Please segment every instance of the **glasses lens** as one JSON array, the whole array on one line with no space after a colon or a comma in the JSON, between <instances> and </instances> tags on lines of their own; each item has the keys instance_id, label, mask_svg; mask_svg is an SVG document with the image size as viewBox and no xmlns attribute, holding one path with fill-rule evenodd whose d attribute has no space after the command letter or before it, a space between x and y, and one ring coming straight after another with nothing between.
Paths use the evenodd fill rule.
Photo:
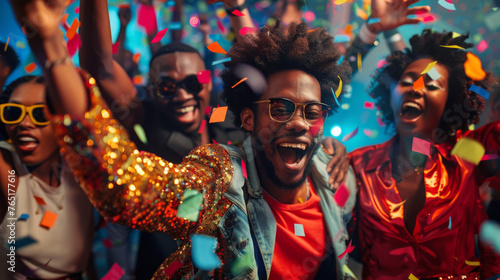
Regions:
<instances>
[{"instance_id":1,"label":"glasses lens","mask_svg":"<svg viewBox=\"0 0 500 280\"><path fill-rule=\"evenodd\" d=\"M275 120L276 121L284 122L289 120L293 115L295 110L295 105L293 102L283 99L270 99L270 108L271 118Z\"/></svg>"},{"instance_id":2,"label":"glasses lens","mask_svg":"<svg viewBox=\"0 0 500 280\"><path fill-rule=\"evenodd\" d=\"M190 75L183 80L183 87L187 92L191 94L196 95L202 90L202 85L198 80L197 76L195 75Z\"/></svg>"},{"instance_id":3,"label":"glasses lens","mask_svg":"<svg viewBox=\"0 0 500 280\"><path fill-rule=\"evenodd\" d=\"M38 107L33 109L32 114L34 121L38 122L39 123L44 123L49 121L45 118L43 107Z\"/></svg>"},{"instance_id":4,"label":"glasses lens","mask_svg":"<svg viewBox=\"0 0 500 280\"><path fill-rule=\"evenodd\" d=\"M305 116L307 120L312 120L312 121L326 118L327 112L327 110L323 105L319 104L307 104L305 108Z\"/></svg>"},{"instance_id":5,"label":"glasses lens","mask_svg":"<svg viewBox=\"0 0 500 280\"><path fill-rule=\"evenodd\" d=\"M12 122L17 121L19 120L22 114L22 110L20 107L14 106L5 106L2 113L3 115L3 119L8 122Z\"/></svg>"},{"instance_id":6,"label":"glasses lens","mask_svg":"<svg viewBox=\"0 0 500 280\"><path fill-rule=\"evenodd\" d=\"M176 81L172 79L162 79L158 86L158 91L161 96L166 97L171 97L175 95L177 84L176 86Z\"/></svg>"}]
</instances>

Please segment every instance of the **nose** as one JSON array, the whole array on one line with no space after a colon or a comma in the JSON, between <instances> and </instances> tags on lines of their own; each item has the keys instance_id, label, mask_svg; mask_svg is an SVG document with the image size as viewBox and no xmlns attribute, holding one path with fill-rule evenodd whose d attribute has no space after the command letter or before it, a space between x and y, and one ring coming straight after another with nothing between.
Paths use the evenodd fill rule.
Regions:
<instances>
[{"instance_id":1,"label":"nose","mask_svg":"<svg viewBox=\"0 0 500 280\"><path fill-rule=\"evenodd\" d=\"M184 102L185 101L192 99L194 96L188 92L183 88L178 87L175 94L174 99L174 101Z\"/></svg>"},{"instance_id":2,"label":"nose","mask_svg":"<svg viewBox=\"0 0 500 280\"><path fill-rule=\"evenodd\" d=\"M35 126L32 121L28 113L26 113L23 118L19 125L22 128L34 128Z\"/></svg>"},{"instance_id":3,"label":"nose","mask_svg":"<svg viewBox=\"0 0 500 280\"><path fill-rule=\"evenodd\" d=\"M307 123L305 119L304 110L304 106L297 106L296 110L294 114L291 119L287 122L286 128L289 130L297 131L298 132L305 131L309 130L310 126Z\"/></svg>"},{"instance_id":4,"label":"nose","mask_svg":"<svg viewBox=\"0 0 500 280\"><path fill-rule=\"evenodd\" d=\"M418 90L412 89L409 94L414 97L423 97L424 95L424 93L425 87L423 88Z\"/></svg>"}]
</instances>

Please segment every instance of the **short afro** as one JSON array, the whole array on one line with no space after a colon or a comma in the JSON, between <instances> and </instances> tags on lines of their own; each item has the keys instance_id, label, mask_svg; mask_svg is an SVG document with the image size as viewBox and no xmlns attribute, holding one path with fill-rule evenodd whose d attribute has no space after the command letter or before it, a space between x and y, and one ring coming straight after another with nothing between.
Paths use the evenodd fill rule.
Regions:
<instances>
[{"instance_id":1,"label":"short afro","mask_svg":"<svg viewBox=\"0 0 500 280\"><path fill-rule=\"evenodd\" d=\"M460 117L461 121L458 125L455 123L446 122L442 119L439 127L445 132L451 135L457 130L467 131L470 124L475 124L479 122L479 117L484 107L484 99L474 92L468 90L473 85L488 89L493 83L492 73L486 72L486 77L480 81L474 81L465 74L464 65L467 59L467 52L460 49L452 48L445 48L440 46L450 46L454 45L459 46L465 49L473 47L473 44L465 42L468 38L468 34L459 36L453 39L453 32L435 32L429 29L425 29L421 35L414 35L410 40L411 50L407 49L403 52L397 50L387 57L387 64L384 68L377 72L367 93L374 99L382 114L382 120L390 127L394 127L394 117L390 99L391 97L390 84L399 81L405 69L414 61L423 58L430 58L444 65L449 72L448 89L448 97L444 113L451 109L455 103L460 106L465 105L467 109L468 113L466 118L461 117L456 111L451 114Z\"/></svg>"},{"instance_id":2,"label":"short afro","mask_svg":"<svg viewBox=\"0 0 500 280\"><path fill-rule=\"evenodd\" d=\"M19 57L11 46L7 46L7 48L4 47L6 43L0 42L0 59L10 68L10 72L9 74L13 72L18 66L20 63Z\"/></svg>"},{"instance_id":3,"label":"short afro","mask_svg":"<svg viewBox=\"0 0 500 280\"><path fill-rule=\"evenodd\" d=\"M345 60L341 63L342 54L333 40L332 36L328 34L324 28L320 28L309 31L305 23L292 23L288 28L288 35L280 25L279 19L274 26L262 28L255 37L247 38L236 43L228 53L232 60L225 63L226 68L221 75L224 82L224 91L223 95L229 107L235 114L235 121L237 125L241 124L240 114L243 108L247 107L252 108L252 104L260 98L244 83L234 88L230 88L242 78L234 75L234 70L238 65L245 64L252 66L261 72L266 78L275 73L287 70L300 70L316 78L321 86L321 101L336 109L336 103L331 89L336 90L339 84L339 76L344 84L350 81L351 69Z\"/></svg>"}]
</instances>

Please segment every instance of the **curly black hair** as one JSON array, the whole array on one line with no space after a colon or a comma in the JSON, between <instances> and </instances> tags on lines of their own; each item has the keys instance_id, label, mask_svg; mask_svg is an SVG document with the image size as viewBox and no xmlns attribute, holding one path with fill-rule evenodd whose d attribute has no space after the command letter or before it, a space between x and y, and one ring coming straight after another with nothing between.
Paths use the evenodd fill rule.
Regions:
<instances>
[{"instance_id":1,"label":"curly black hair","mask_svg":"<svg viewBox=\"0 0 500 280\"><path fill-rule=\"evenodd\" d=\"M15 51L11 46L7 46L6 50L5 48L5 44L4 42L0 42L0 59L10 68L10 72L9 74L13 72L17 67L20 63L19 57L18 56Z\"/></svg>"},{"instance_id":2,"label":"curly black hair","mask_svg":"<svg viewBox=\"0 0 500 280\"><path fill-rule=\"evenodd\" d=\"M317 79L321 87L321 102L328 104L333 108L337 108L331 89L336 90L339 84L339 76L344 84L349 82L351 74L351 68L345 60L339 65L342 54L333 40L332 36L328 34L324 28L308 31L306 23L292 23L288 28L288 35L280 25L279 19L273 27L267 26L261 29L255 37L237 42L228 53L232 60L225 63L226 67L221 76L224 82L224 90L223 97L228 105L235 115L236 126L241 124L240 114L243 108L247 107L252 108L252 104L260 98L244 83L234 88L230 88L242 78L235 75L234 71L239 65L248 64L260 71L266 78L275 73L287 70L301 70Z\"/></svg>"},{"instance_id":3,"label":"curly black hair","mask_svg":"<svg viewBox=\"0 0 500 280\"><path fill-rule=\"evenodd\" d=\"M491 73L486 72L486 77L480 81L475 81L466 75L464 65L467 59L467 51L455 48L446 48L441 46L451 46L455 45L465 49L473 47L473 44L465 42L468 38L468 34L453 38L453 32L436 32L426 28L421 35L414 35L410 40L411 50L407 49L403 52L399 51L395 51L387 57L388 64L376 73L371 85L368 90L368 94L375 99L376 104L382 115L382 120L387 124L387 128L395 128L394 123L394 116L390 101L391 95L390 88L390 84L398 81L406 68L413 62L421 58L430 58L444 65L449 72L448 89L448 98L445 107L445 112L452 112L447 116L459 116L461 123L451 123L442 119L439 128L449 135L453 135L456 130L468 131L470 124L475 124L479 122L479 117L484 107L484 99L476 93L468 90L473 85L487 89L494 83L494 79ZM463 117L457 112L450 110L456 104L466 107L468 112L467 117Z\"/></svg>"},{"instance_id":4,"label":"curly black hair","mask_svg":"<svg viewBox=\"0 0 500 280\"><path fill-rule=\"evenodd\" d=\"M4 104L8 102L11 96L15 89L16 89L20 86L26 83L45 84L45 80L43 76L39 76L27 75L19 78L11 82L0 95L0 104ZM6 130L5 125L1 120L0 123L0 134L5 138L3 139L8 139L8 135Z\"/></svg>"}]
</instances>

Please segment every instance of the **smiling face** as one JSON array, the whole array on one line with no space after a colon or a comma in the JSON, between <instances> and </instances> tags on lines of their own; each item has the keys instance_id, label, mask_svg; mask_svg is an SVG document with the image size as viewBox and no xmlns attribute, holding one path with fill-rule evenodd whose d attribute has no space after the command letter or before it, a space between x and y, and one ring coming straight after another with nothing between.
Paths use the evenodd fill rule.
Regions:
<instances>
[{"instance_id":1,"label":"smiling face","mask_svg":"<svg viewBox=\"0 0 500 280\"><path fill-rule=\"evenodd\" d=\"M448 84L449 72L447 68L438 62L433 68L442 76L436 80L432 80L427 74L423 75L425 87L416 91L414 89L414 82L420 78L420 74L433 60L429 58L423 58L413 62L406 68L397 84L391 85L391 105L395 120L396 128L399 134L403 136L415 136L428 139L432 138L432 133L440 124L447 100L448 96Z\"/></svg>"},{"instance_id":2,"label":"smiling face","mask_svg":"<svg viewBox=\"0 0 500 280\"><path fill-rule=\"evenodd\" d=\"M205 108L209 104L210 92L212 84L202 84L202 90L197 94L190 93L183 88L178 87L175 93L169 98L164 99L157 96L156 91L158 83L169 78L180 81L191 75L197 75L198 72L205 70L204 64L200 57L197 53L179 52L175 52L156 57L151 65L150 74L150 81L155 88L153 94L157 103L160 107L162 116L165 122L167 122L183 132L191 132L198 128L204 116Z\"/></svg>"},{"instance_id":3,"label":"smiling face","mask_svg":"<svg viewBox=\"0 0 500 280\"><path fill-rule=\"evenodd\" d=\"M20 123L14 124L5 124L7 133L22 161L28 166L33 166L42 164L51 158L57 157L58 153L57 138L55 135L55 131L52 125L38 126L34 125L28 113L26 113L25 117ZM13 92L8 102L21 104L25 106L29 106L37 104L46 104L45 97L45 85L31 82L18 86Z\"/></svg>"},{"instance_id":4,"label":"smiling face","mask_svg":"<svg viewBox=\"0 0 500 280\"><path fill-rule=\"evenodd\" d=\"M308 125L304 119L303 106L297 106L296 112L288 122L278 122L271 119L269 113L269 103L255 104L256 108L254 113L247 109L242 112L242 118L245 129L252 131L254 149L257 160L257 168L264 184L268 180L278 187L286 189L294 189L300 186L308 176L310 169L310 160L313 154L318 147L323 133L323 122L319 121L315 126ZM296 103L321 102L321 91L319 83L314 77L299 70L287 70L268 76L266 90L260 100L267 100L271 98L286 98ZM250 123L245 115L251 113Z\"/></svg>"}]
</instances>

